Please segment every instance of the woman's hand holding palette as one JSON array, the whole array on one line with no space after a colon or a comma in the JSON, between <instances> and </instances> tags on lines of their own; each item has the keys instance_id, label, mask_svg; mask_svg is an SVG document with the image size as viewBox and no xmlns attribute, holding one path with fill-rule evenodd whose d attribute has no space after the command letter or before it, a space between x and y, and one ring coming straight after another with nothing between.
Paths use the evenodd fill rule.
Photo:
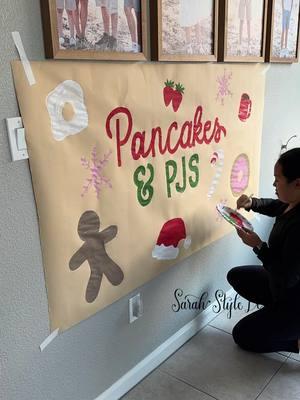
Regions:
<instances>
[{"instance_id":1,"label":"woman's hand holding palette","mask_svg":"<svg viewBox=\"0 0 300 400\"><path fill-rule=\"evenodd\" d=\"M246 231L250 231L252 232L254 230L252 224L241 214L235 210L220 203L221 204L217 204L216 208L217 210L222 216L226 221L233 225L238 229L241 229Z\"/></svg>"}]
</instances>

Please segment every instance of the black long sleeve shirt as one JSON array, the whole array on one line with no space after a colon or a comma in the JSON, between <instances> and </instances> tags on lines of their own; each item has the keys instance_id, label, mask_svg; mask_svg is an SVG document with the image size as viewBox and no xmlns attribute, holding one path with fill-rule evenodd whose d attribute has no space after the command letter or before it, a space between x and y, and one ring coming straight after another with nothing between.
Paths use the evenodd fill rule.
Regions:
<instances>
[{"instance_id":1,"label":"black long sleeve shirt","mask_svg":"<svg viewBox=\"0 0 300 400\"><path fill-rule=\"evenodd\" d=\"M268 216L276 218L267 243L263 243L261 249L256 253L258 257L262 262L265 269L269 272L270 282L270 287L273 295L274 301L278 301L288 295L289 289L299 286L299 297L300 295L300 208L300 204L285 213L289 205L278 200L270 199L262 199L252 198L252 202L251 209L255 212Z\"/></svg>"}]
</instances>

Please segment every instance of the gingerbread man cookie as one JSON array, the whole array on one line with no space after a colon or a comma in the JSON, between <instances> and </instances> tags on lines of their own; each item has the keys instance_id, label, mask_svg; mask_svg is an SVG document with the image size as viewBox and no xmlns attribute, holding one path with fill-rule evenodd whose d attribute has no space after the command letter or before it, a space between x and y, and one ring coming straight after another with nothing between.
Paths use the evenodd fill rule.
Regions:
<instances>
[{"instance_id":1,"label":"gingerbread man cookie","mask_svg":"<svg viewBox=\"0 0 300 400\"><path fill-rule=\"evenodd\" d=\"M124 277L123 271L121 269L106 253L105 244L113 239L117 234L117 226L112 225L100 232L100 219L96 212L92 211L86 211L80 217L78 225L78 235L84 242L80 249L72 256L69 262L69 268L73 271L80 267L86 260L88 261L91 271L90 277L88 283L85 297L87 302L90 303L96 299L99 293L103 274L105 274L110 283L115 286L120 284Z\"/></svg>"}]
</instances>

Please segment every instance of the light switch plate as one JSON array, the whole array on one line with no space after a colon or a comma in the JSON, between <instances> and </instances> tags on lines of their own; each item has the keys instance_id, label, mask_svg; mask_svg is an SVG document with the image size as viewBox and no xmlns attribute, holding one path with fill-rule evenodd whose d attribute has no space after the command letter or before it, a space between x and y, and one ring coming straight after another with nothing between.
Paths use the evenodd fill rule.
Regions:
<instances>
[{"instance_id":1,"label":"light switch plate","mask_svg":"<svg viewBox=\"0 0 300 400\"><path fill-rule=\"evenodd\" d=\"M28 154L25 141L23 136L24 134L24 130L21 117L14 118L7 118L6 121L7 128L10 147L11 153L12 161L15 161L24 159L28 159Z\"/></svg>"}]
</instances>

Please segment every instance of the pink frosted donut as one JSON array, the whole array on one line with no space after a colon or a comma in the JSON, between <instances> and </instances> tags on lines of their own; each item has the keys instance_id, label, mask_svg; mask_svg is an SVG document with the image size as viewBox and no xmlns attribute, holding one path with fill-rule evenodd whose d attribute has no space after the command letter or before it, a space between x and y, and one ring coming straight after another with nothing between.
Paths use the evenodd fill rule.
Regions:
<instances>
[{"instance_id":1,"label":"pink frosted donut","mask_svg":"<svg viewBox=\"0 0 300 400\"><path fill-rule=\"evenodd\" d=\"M249 182L249 159L247 155L245 154L240 154L235 160L232 167L231 171L230 184L233 195L237 196L241 194L248 186Z\"/></svg>"}]
</instances>

